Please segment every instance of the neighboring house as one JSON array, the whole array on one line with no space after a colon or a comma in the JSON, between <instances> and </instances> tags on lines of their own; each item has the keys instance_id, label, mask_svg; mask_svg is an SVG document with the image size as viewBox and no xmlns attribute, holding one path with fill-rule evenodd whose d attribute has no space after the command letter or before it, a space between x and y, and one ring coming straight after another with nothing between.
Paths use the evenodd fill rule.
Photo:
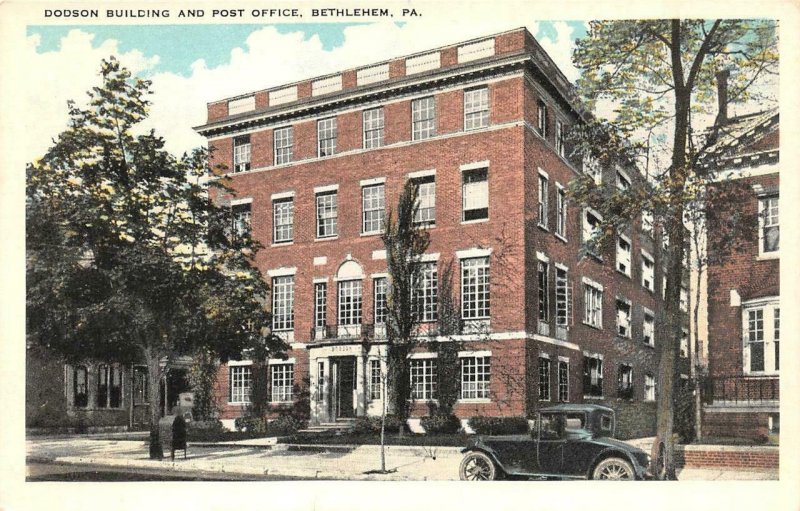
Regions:
<instances>
[{"instance_id":1,"label":"neighboring house","mask_svg":"<svg viewBox=\"0 0 800 511\"><path fill-rule=\"evenodd\" d=\"M208 104L208 121L195 129L209 140L213 162L227 166L236 199L226 198L241 224L265 247L255 260L272 289L273 331L292 345L288 360L265 360L273 409L288 408L303 390L309 391L312 422L321 423L381 413L388 275L381 232L386 213L394 207L407 179L417 184L419 197L417 220L431 236L420 292L421 334L436 337L439 297L451 292L460 309L459 398L453 410L462 420L474 415L524 416L554 402L598 402L614 407L628 436L653 434L659 345L663 279L653 224L636 219L598 254L587 254L583 246L600 219L597 212L568 202L566 190L571 180L585 172L624 188L641 178L620 168L596 169L571 160L565 134L584 117L571 85L528 31L523 28ZM246 412L253 379L252 362L245 360L220 367L222 418L229 422ZM437 355L422 348L410 357L414 417L425 415L438 396ZM443 275L452 270L453 289L442 289Z\"/></svg>"},{"instance_id":2,"label":"neighboring house","mask_svg":"<svg viewBox=\"0 0 800 511\"><path fill-rule=\"evenodd\" d=\"M724 187L740 186L747 190L749 199L719 206L732 213L738 211L756 221L750 222L748 232L740 233L736 247L725 251L714 251L711 242L722 228L712 223L708 225L710 263L707 276L708 302L708 378L703 409L703 435L713 437L740 437L763 440L779 429L780 317L780 277L779 176L779 113L777 108L744 116L727 118L725 100L721 100L720 116L710 135L713 143L702 163L706 170L716 175L715 186ZM725 97L724 76L721 84L721 97ZM724 213L715 217L724 221L728 215Z\"/></svg>"}]
</instances>

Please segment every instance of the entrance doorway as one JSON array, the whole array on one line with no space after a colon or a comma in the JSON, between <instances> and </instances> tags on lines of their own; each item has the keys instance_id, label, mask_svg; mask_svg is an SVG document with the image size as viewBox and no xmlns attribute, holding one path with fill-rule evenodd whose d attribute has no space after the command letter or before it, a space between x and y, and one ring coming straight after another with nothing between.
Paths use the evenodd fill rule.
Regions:
<instances>
[{"instance_id":1,"label":"entrance doorway","mask_svg":"<svg viewBox=\"0 0 800 511\"><path fill-rule=\"evenodd\" d=\"M338 357L331 359L331 369L332 387L331 404L332 416L334 419L355 417L355 407L356 401L355 396L357 379L356 376L356 357Z\"/></svg>"}]
</instances>

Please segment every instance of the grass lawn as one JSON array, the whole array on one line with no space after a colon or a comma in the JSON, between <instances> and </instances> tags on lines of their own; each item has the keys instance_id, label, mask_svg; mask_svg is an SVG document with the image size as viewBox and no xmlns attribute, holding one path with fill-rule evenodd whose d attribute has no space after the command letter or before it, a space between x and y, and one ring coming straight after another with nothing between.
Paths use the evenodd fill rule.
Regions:
<instances>
[{"instance_id":1,"label":"grass lawn","mask_svg":"<svg viewBox=\"0 0 800 511\"><path fill-rule=\"evenodd\" d=\"M280 443L322 445L380 445L380 435L374 434L351 434L347 433L341 434L323 433L301 434L278 438ZM465 446L469 437L464 434L440 435L433 435L406 433L401 437L396 433L385 434L385 444L401 446Z\"/></svg>"}]
</instances>

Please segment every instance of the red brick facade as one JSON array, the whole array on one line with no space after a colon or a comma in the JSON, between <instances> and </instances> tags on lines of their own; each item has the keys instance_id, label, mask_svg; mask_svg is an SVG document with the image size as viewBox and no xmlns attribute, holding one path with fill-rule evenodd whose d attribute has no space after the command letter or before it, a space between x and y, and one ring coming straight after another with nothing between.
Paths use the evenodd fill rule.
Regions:
<instances>
[{"instance_id":1,"label":"red brick facade","mask_svg":"<svg viewBox=\"0 0 800 511\"><path fill-rule=\"evenodd\" d=\"M313 339L315 282L327 281L327 325L337 328L337 276L344 263L355 261L361 272L363 324L374 323L373 276L387 273L380 236L362 234L362 181L380 179L384 186L386 210L392 210L409 175L426 170L435 176L435 225L429 228L431 239L428 255L437 264L439 279L449 266L453 269L453 295L459 302L462 283L460 261L470 257L489 257L491 302L488 331L458 336L461 351L490 357L489 397L459 400L453 411L458 415L530 416L537 408L563 400L583 401L584 355L602 358L602 396L585 397L614 406L618 402L617 377L620 363L632 366L633 398L623 402L653 416L645 397L645 375L656 375L658 350L643 343L643 307L654 312L661 310L661 272L656 268L653 293L642 286L642 250L654 255L654 242L635 220L626 233L631 245L630 277L615 270L615 247L603 251L601 260L582 253L583 210L577 204L566 205L566 231L556 235L558 192L583 170L556 153L556 121L568 126L580 122L580 115L567 98L566 82L527 31L522 29L494 36L494 54L473 61L459 62L459 45L441 49L441 68L406 77L405 59L391 60L384 83L358 86L351 70L343 72L343 90L317 98L311 96L311 81L299 83L297 102L263 108L257 92L254 112L227 119L219 102L209 104L209 123L197 130L208 137L215 163L233 168L233 138L247 133L251 150L250 170L230 175L239 199L251 200L251 234L265 245L255 262L265 275L293 275L294 329L290 357L294 358L294 382L297 387L309 387L313 420L323 421L335 419L318 405L332 389L330 370L341 356L356 357L357 384L353 405L356 415L377 412L374 403L362 404L367 359L381 356L379 337L365 359L358 339ZM462 188L464 167L487 169L488 220L462 222ZM338 233L333 238L317 238L316 188L336 186ZM273 244L273 196L292 197L294 210L292 243ZM434 97L436 135L426 140L412 140L412 100ZM464 90L477 87L488 88L488 125L472 130L466 130ZM376 149L362 149L362 110L384 107L384 145ZM584 325L584 280L602 289L602 328ZM317 158L317 121L335 116L337 124L336 154ZM293 126L293 162L274 166L273 129ZM557 329L556 268L567 271L569 319L567 331ZM234 418L244 412L240 405L227 405L229 367L220 367L220 395L224 418ZM617 298L630 302L630 335L616 336ZM545 263L548 277L546 318L540 321L538 263ZM547 226L539 226L540 177L547 178ZM540 400L540 359L549 360L549 399ZM543 138L537 128L539 101L548 107L547 137ZM416 402L412 415L428 414L427 403ZM566 381L558 375L563 362L567 363ZM544 70L553 80L535 78ZM603 179L617 179L612 170Z\"/></svg>"}]
</instances>

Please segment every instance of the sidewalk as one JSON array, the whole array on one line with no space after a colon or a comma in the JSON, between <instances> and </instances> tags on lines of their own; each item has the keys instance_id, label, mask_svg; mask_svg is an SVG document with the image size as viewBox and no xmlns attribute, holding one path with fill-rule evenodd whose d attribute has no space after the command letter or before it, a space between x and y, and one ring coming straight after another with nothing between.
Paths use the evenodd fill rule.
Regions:
<instances>
[{"instance_id":1,"label":"sidewalk","mask_svg":"<svg viewBox=\"0 0 800 511\"><path fill-rule=\"evenodd\" d=\"M258 439L212 444L190 444L185 460L182 451L177 451L175 462L167 458L162 461L150 460L146 442L112 440L48 438L27 440L28 460L33 461L169 470L184 473L215 473L296 477L305 479L372 480L395 481L458 480L458 467L462 456L458 447L430 447L386 446L386 467L393 472L387 474L368 473L380 468L380 446L322 446L274 444L274 439ZM687 468L678 471L678 479L686 480L778 480L778 471L735 471L728 469L706 469Z\"/></svg>"}]
</instances>

